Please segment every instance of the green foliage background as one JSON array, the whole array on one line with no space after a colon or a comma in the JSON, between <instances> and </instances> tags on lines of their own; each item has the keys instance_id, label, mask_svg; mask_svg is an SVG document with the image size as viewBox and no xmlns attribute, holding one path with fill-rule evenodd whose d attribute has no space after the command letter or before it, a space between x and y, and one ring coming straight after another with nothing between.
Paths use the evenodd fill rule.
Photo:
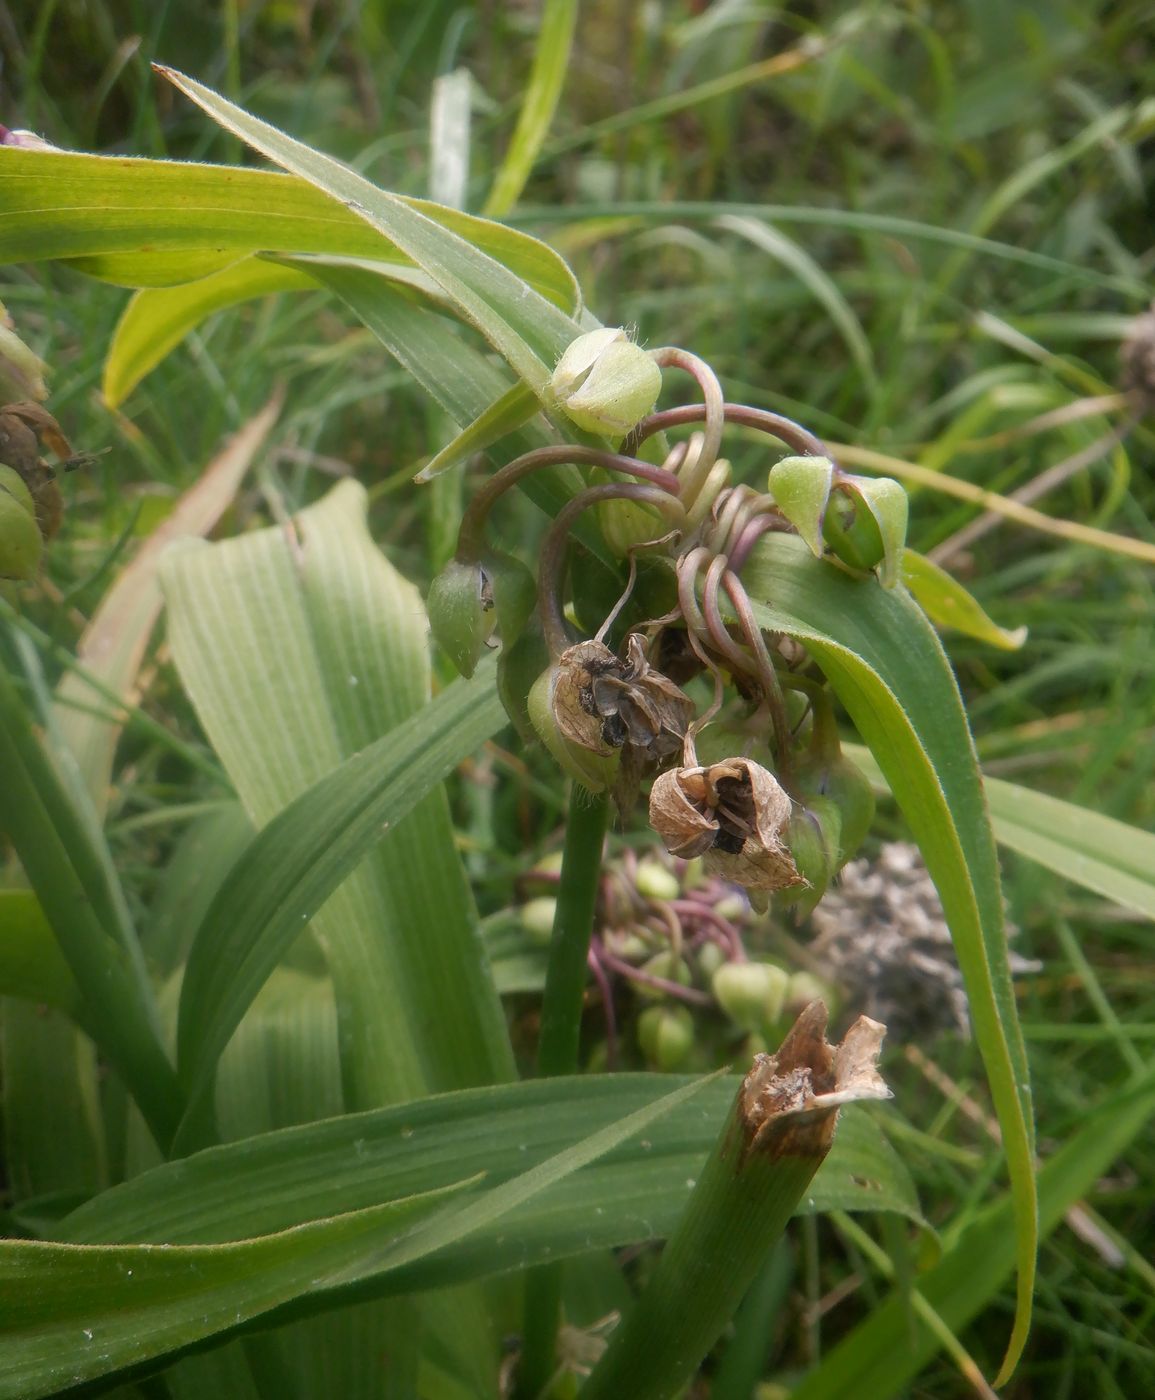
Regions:
<instances>
[{"instance_id":1,"label":"green foliage background","mask_svg":"<svg viewBox=\"0 0 1155 1400\"><path fill-rule=\"evenodd\" d=\"M618 6L585 0L560 106L509 221L550 241L570 262L601 321L635 325L642 344L685 344L714 364L731 397L788 412L826 436L1007 495L1124 421L1118 349L1150 298L1151 30L1145 6L1031 3ZM1016 653L953 635L948 639L985 770L1128 824L1092 854L1090 833L1037 819L1034 855L1051 839L1049 867L1011 854L1003 867L1019 950L1045 963L1020 991L1044 1158L1095 1121L1113 1153L1091 1172L1091 1207L1124 1254L1119 1266L1061 1226L1043 1244L1035 1334L1012 1394L1131 1396L1152 1388L1151 1136L1133 1102L1155 1034L1149 865L1127 843L1155 825L1151 425L1140 411L1128 436L1037 504L1048 514L1148 543L1147 560L1004 522L950 564L999 624L1030 628ZM53 264L8 268L2 300L52 370L51 408L80 446L113 450L68 486L67 524L51 550L50 581L23 609L49 683L131 548L280 384L285 406L225 522L228 535L286 518L349 473L368 490L370 532L398 571L422 589L450 553L470 477L459 468L418 492L412 472L454 435L450 419L333 299L314 292L276 295L211 317L112 410L99 397L104 357L127 294ZM0 31L10 83L0 119L75 150L252 164L256 161L148 69L169 62L389 189L484 211L518 115L539 36L534 5L72 4L59 0L30 15L9 7ZM194 821L201 852L239 841L227 782L163 653L119 747L106 831L135 922L156 931L153 966L176 967L197 881L173 884ZM998 1218L981 1215L999 1164L987 1138L897 1056L898 1143L928 1217L952 1241L998 1237ZM562 796L543 759L487 755L495 787L453 786L451 807L479 907L501 910L562 815ZM802 1230L794 1289L814 1302L858 1272L869 1282L819 1324L778 1337L765 1374L784 1384L873 1313L884 1288L862 1245L829 1221ZM45 1180L10 1183L50 1220L148 1157L141 1140L94 1144L92 1104L73 1103ZM922 485L912 491L912 545L929 553L977 513L973 504ZM945 1354L908 1378L881 1347L877 1384L923 1396L973 1393ZM961 1338L989 1376L1004 1345L1012 1296L1006 1283ZM985 1091L973 1047L944 1039L932 1048L936 1064L981 1101ZM6 1003L4 1054L36 1060L39 1026L28 1004ZM525 501L502 514L506 542L531 557L544 518ZM249 1340L244 1383L272 1393L285 1360ZM240 1115L233 1134L296 1120L291 1104ZM1085 887L1050 873L1094 854L1107 869ZM755 446L734 449L739 475L760 484L766 463ZM470 73L468 141L462 138L461 68ZM327 1081L309 1090L335 1111L341 1086ZM35 1233L44 1219L15 1215L10 1230ZM207 1357L167 1384L181 1395ZM1022 426L1055 411L1050 427L1025 434ZM882 834L902 830L890 808ZM950 1321L949 1291L934 1302Z\"/></svg>"}]
</instances>

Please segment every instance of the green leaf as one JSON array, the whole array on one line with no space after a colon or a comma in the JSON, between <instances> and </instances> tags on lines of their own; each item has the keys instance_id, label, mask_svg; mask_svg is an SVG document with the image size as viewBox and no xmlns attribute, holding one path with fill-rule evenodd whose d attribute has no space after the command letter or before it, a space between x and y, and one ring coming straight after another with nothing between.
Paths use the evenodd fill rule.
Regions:
<instances>
[{"instance_id":1,"label":"green leaf","mask_svg":"<svg viewBox=\"0 0 1155 1400\"><path fill-rule=\"evenodd\" d=\"M62 1386L101 1377L235 1329L298 1299L309 1312L332 1304L334 1292L354 1285L379 1291L384 1277L461 1246L645 1129L701 1091L711 1080L693 1079L568 1145L501 1183L473 1193L460 1205L436 1211L443 1198L480 1177L462 1178L460 1159L453 1184L338 1216L233 1243L189 1246L112 1245L100 1247L15 1241L0 1243L0 1398L36 1400Z\"/></svg>"},{"instance_id":2,"label":"green leaf","mask_svg":"<svg viewBox=\"0 0 1155 1400\"><path fill-rule=\"evenodd\" d=\"M405 252L359 216L304 180L253 169L56 152L49 153L5 147L0 154L0 263L71 259L80 270L132 287L165 286L207 276L257 252L314 253L413 264ZM424 200L390 196L425 224L449 231L453 246L508 268L507 278L529 284L534 302L565 323L581 302L573 274L558 254L537 239L495 223Z\"/></svg>"},{"instance_id":3,"label":"green leaf","mask_svg":"<svg viewBox=\"0 0 1155 1400\"><path fill-rule=\"evenodd\" d=\"M744 570L743 580L753 599L773 600L754 607L762 627L799 638L814 655L885 776L909 824L940 895L966 986L976 1038L984 1062L1001 1129L1016 1212L1019 1302L1004 1368L1008 1372L1021 1352L1029 1326L1037 1247L1037 1203L1034 1185L1034 1139L1028 1069L1009 968L998 864L978 766L957 686L942 648L925 616L903 589L883 590L872 580L856 580L812 556L802 540L782 535L761 543Z\"/></svg>"},{"instance_id":4,"label":"green leaf","mask_svg":"<svg viewBox=\"0 0 1155 1400\"><path fill-rule=\"evenodd\" d=\"M209 533L234 500L236 492L279 417L283 399L277 392L265 407L241 427L182 496L117 577L82 633L77 648L77 666L67 671L57 687L53 711L58 735L74 757L78 775L99 818L106 812L116 747L125 718L113 702L129 703L163 602L156 576L161 553L176 540L202 537Z\"/></svg>"},{"instance_id":5,"label":"green leaf","mask_svg":"<svg viewBox=\"0 0 1155 1400\"><path fill-rule=\"evenodd\" d=\"M151 990L108 855L91 811L83 808L83 793L69 792L46 755L5 664L0 666L0 830L7 833L84 999L84 1022L123 1078L161 1145L169 1141L180 1114L180 1098L175 1076L159 1040Z\"/></svg>"},{"instance_id":6,"label":"green leaf","mask_svg":"<svg viewBox=\"0 0 1155 1400\"><path fill-rule=\"evenodd\" d=\"M1004 780L988 777L984 781L995 837L1004 846L1033 860L1075 884L1155 920L1155 835L1091 810ZM845 744L845 751L875 785L886 791L886 782L868 750Z\"/></svg>"},{"instance_id":7,"label":"green leaf","mask_svg":"<svg viewBox=\"0 0 1155 1400\"><path fill-rule=\"evenodd\" d=\"M105 357L101 389L103 398L110 408L119 407L133 390L195 327L211 314L253 298L286 290L314 290L313 281L295 268L257 257L248 257L205 277L173 287L141 289L135 293L122 314Z\"/></svg>"},{"instance_id":8,"label":"green leaf","mask_svg":"<svg viewBox=\"0 0 1155 1400\"><path fill-rule=\"evenodd\" d=\"M51 1005L75 1013L80 998L76 982L34 893L24 889L0 889L0 994Z\"/></svg>"},{"instance_id":9,"label":"green leaf","mask_svg":"<svg viewBox=\"0 0 1155 1400\"><path fill-rule=\"evenodd\" d=\"M689 1080L686 1076L616 1074L539 1080L467 1090L279 1131L212 1148L141 1174L78 1209L64 1224L61 1237L77 1243L131 1242L210 1243L279 1231L316 1219L356 1210L459 1179L462 1170L484 1172L487 1184L501 1183ZM717 1136L733 1097L735 1081L709 1083L694 1103L673 1111L641 1141L622 1148L509 1217L495 1234L477 1239L450 1274L421 1271L428 1284L520 1267L542 1260L665 1235L685 1205L691 1181ZM845 1116L803 1210L891 1211L924 1226L909 1173L868 1112ZM259 1179L261 1191L244 1188Z\"/></svg>"},{"instance_id":10,"label":"green leaf","mask_svg":"<svg viewBox=\"0 0 1155 1400\"><path fill-rule=\"evenodd\" d=\"M523 390L458 332L446 319L416 306L383 280L355 267L298 263L332 290L467 433L469 424L490 423L503 400L508 407ZM560 467L531 474L519 486L551 518L587 483L576 467ZM559 439L550 433L537 416L509 434L508 457L545 445L556 445ZM589 512L576 525L574 533L589 550L613 567L613 557L607 550Z\"/></svg>"},{"instance_id":11,"label":"green leaf","mask_svg":"<svg viewBox=\"0 0 1155 1400\"><path fill-rule=\"evenodd\" d=\"M431 459L414 478L418 483L427 483L467 458L521 428L540 412L540 405L531 392L524 385L518 384L508 390L477 417Z\"/></svg>"},{"instance_id":12,"label":"green leaf","mask_svg":"<svg viewBox=\"0 0 1155 1400\"><path fill-rule=\"evenodd\" d=\"M714 221L716 227L735 234L766 253L780 263L807 288L826 310L871 394L877 393L878 383L870 342L853 310L834 281L803 247L764 221L734 214L724 214Z\"/></svg>"},{"instance_id":13,"label":"green leaf","mask_svg":"<svg viewBox=\"0 0 1155 1400\"><path fill-rule=\"evenodd\" d=\"M274 1234L227 1245L157 1248L133 1245L92 1248L24 1241L0 1242L0 1396L8 1400L32 1400L82 1382L109 1376L215 1336L232 1334L238 1327L314 1290L319 1279L397 1235L440 1205L445 1195L467 1183Z\"/></svg>"},{"instance_id":14,"label":"green leaf","mask_svg":"<svg viewBox=\"0 0 1155 1400\"><path fill-rule=\"evenodd\" d=\"M1026 640L1028 629L1024 626L1011 630L1004 629L993 621L978 602L956 579L925 556L907 547L902 552L901 572L902 580L931 620L938 625L952 628L976 639L1004 650L1018 650Z\"/></svg>"},{"instance_id":15,"label":"green leaf","mask_svg":"<svg viewBox=\"0 0 1155 1400\"><path fill-rule=\"evenodd\" d=\"M325 192L387 238L436 283L461 316L477 328L535 393L542 395L557 358L582 329L578 322L527 284L510 266L508 256L494 257L452 229L452 221L439 210L440 220L432 216L432 209L384 191L339 162L313 150L249 114L191 78L162 67L158 70L222 125L271 160Z\"/></svg>"},{"instance_id":16,"label":"green leaf","mask_svg":"<svg viewBox=\"0 0 1155 1400\"><path fill-rule=\"evenodd\" d=\"M494 179L484 210L490 217L502 217L515 205L523 190L549 130L568 73L574 31L578 12L578 0L547 0L542 9L541 26L535 50L533 66L525 88L522 107L512 141Z\"/></svg>"},{"instance_id":17,"label":"green leaf","mask_svg":"<svg viewBox=\"0 0 1155 1400\"><path fill-rule=\"evenodd\" d=\"M217 893L193 945L183 987L178 1045L181 1070L199 1094L251 999L307 922L320 932L335 980L358 1106L506 1076L511 1068L503 1018L483 956L440 780L505 722L492 684L452 686L429 704L426 624L418 597L377 551L366 531L364 489L347 481L296 519L292 543L281 528L257 532L219 545L169 552L163 571L172 648L183 682L259 833Z\"/></svg>"},{"instance_id":18,"label":"green leaf","mask_svg":"<svg viewBox=\"0 0 1155 1400\"><path fill-rule=\"evenodd\" d=\"M820 1364L791 1392L791 1400L839 1400L848 1395L885 1396L901 1394L941 1348L941 1337L913 1316L900 1292L872 1310L869 1318L831 1349ZM1038 1172L1040 1224L1044 1238L1059 1224L1067 1208L1086 1195L1149 1122L1155 1103L1155 1073L1150 1073L1098 1106L1079 1130ZM917 1277L917 1290L956 1335L1001 1290L1016 1261L1017 1203L1004 1195L970 1222L938 1265Z\"/></svg>"}]
</instances>

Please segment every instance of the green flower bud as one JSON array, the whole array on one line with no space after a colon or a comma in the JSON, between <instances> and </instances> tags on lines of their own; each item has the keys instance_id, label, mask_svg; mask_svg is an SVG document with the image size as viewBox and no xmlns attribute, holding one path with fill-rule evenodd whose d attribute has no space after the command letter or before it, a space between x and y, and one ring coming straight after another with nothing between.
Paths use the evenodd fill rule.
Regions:
<instances>
[{"instance_id":1,"label":"green flower bud","mask_svg":"<svg viewBox=\"0 0 1155 1400\"><path fill-rule=\"evenodd\" d=\"M638 1018L637 1035L639 1046L648 1062L659 1071L672 1072L683 1065L693 1047L695 1030L692 1016L687 1007L668 1004L646 1008Z\"/></svg>"},{"instance_id":2,"label":"green flower bud","mask_svg":"<svg viewBox=\"0 0 1155 1400\"><path fill-rule=\"evenodd\" d=\"M720 1006L738 1027L749 1033L761 1033L780 1016L789 978L785 970L771 963L759 962L742 963L726 962L713 975L711 983L713 993Z\"/></svg>"},{"instance_id":3,"label":"green flower bud","mask_svg":"<svg viewBox=\"0 0 1155 1400\"><path fill-rule=\"evenodd\" d=\"M612 785L621 759L621 750L614 749L601 753L576 742L562 733L555 717L555 698L558 674L557 667L550 667L539 676L530 691L528 701L528 716L535 732L562 769L588 790L595 793L606 792Z\"/></svg>"},{"instance_id":4,"label":"green flower bud","mask_svg":"<svg viewBox=\"0 0 1155 1400\"><path fill-rule=\"evenodd\" d=\"M39 568L45 542L36 519L35 502L27 486L19 474L12 467L0 465L0 579L25 581L34 578Z\"/></svg>"},{"instance_id":5,"label":"green flower bud","mask_svg":"<svg viewBox=\"0 0 1155 1400\"><path fill-rule=\"evenodd\" d=\"M661 371L648 353L629 340L624 330L617 328L603 328L578 337L564 352L549 382L549 391L556 404L579 427L592 433L615 438L623 437L654 408L661 388Z\"/></svg>"},{"instance_id":6,"label":"green flower bud","mask_svg":"<svg viewBox=\"0 0 1155 1400\"><path fill-rule=\"evenodd\" d=\"M831 461L824 457L791 456L778 461L769 472L768 487L779 509L816 556L820 558L823 551L823 520L827 509L834 469Z\"/></svg>"},{"instance_id":7,"label":"green flower bud","mask_svg":"<svg viewBox=\"0 0 1155 1400\"><path fill-rule=\"evenodd\" d=\"M864 570L878 569L880 582L886 587L893 587L898 579L908 520L908 499L904 488L896 481L886 478L845 477L833 487L823 526L824 538L836 556L851 567Z\"/></svg>"},{"instance_id":8,"label":"green flower bud","mask_svg":"<svg viewBox=\"0 0 1155 1400\"><path fill-rule=\"evenodd\" d=\"M794 807L787 832L787 843L794 861L808 888L790 889L778 893L780 902L795 909L798 917L802 918L811 912L825 893L839 865L841 816L838 806L830 798L816 797L808 800L806 805Z\"/></svg>"},{"instance_id":9,"label":"green flower bud","mask_svg":"<svg viewBox=\"0 0 1155 1400\"><path fill-rule=\"evenodd\" d=\"M529 900L520 907L519 914L522 927L526 934L534 943L544 946L548 945L551 939L557 904L556 898L549 896L541 896Z\"/></svg>"},{"instance_id":10,"label":"green flower bud","mask_svg":"<svg viewBox=\"0 0 1155 1400\"><path fill-rule=\"evenodd\" d=\"M20 338L12 328L5 307L0 302L0 392L4 403L26 399L43 400L49 396L45 380L47 366Z\"/></svg>"},{"instance_id":11,"label":"green flower bud","mask_svg":"<svg viewBox=\"0 0 1155 1400\"><path fill-rule=\"evenodd\" d=\"M464 563L454 559L449 562L431 584L427 600L427 612L434 637L463 677L472 676L493 627L493 617L484 604L485 580L480 563Z\"/></svg>"},{"instance_id":12,"label":"green flower bud","mask_svg":"<svg viewBox=\"0 0 1155 1400\"><path fill-rule=\"evenodd\" d=\"M666 901L676 899L679 895L681 887L677 877L669 868L654 859L643 859L638 866L635 882L638 892L647 898Z\"/></svg>"}]
</instances>

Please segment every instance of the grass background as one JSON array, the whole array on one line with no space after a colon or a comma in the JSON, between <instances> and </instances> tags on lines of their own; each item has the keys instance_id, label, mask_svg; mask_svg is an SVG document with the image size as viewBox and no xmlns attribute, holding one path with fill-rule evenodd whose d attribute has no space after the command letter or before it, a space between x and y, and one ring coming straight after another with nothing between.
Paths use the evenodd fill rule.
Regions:
<instances>
[{"instance_id":1,"label":"grass background","mask_svg":"<svg viewBox=\"0 0 1155 1400\"><path fill-rule=\"evenodd\" d=\"M604 321L636 325L643 344L686 344L715 365L731 397L787 411L829 437L890 453L1008 494L1122 421L1120 404L1081 418L1068 406L1119 387L1119 345L1150 298L1153 41L1149 5L1080 3L637 5L586 0L553 133L512 219L552 241L575 266L590 304ZM424 584L447 555L468 480L458 473L425 493L409 486L413 469L451 434L440 415L366 337L319 295L274 298L209 320L113 414L98 398L102 357L126 294L53 266L9 274L1 294L21 331L52 367L52 408L79 447L112 449L87 476L69 480L67 521L50 557L51 584L28 608L44 635L69 648L133 538L147 534L214 452L282 383L287 409L227 527L239 531L314 500L337 473L352 472L372 491L374 534L405 574ZM479 210L509 138L536 43L538 8L533 4L49 3L0 8L5 83L0 120L76 149L229 162L248 157L148 71L152 59L172 63L394 190L431 193L430 129L449 74L467 68L473 101L462 199ZM951 563L1000 624L1031 628L1023 650L1006 654L957 637L949 640L986 769L1146 828L1155 827L1155 602L1150 565L1004 524ZM1155 974L1149 925L1007 856L1007 893L1022 952L1045 965L1021 990L1045 1151L1149 1059L1155 1034ZM1152 1134L1123 1158L1090 1202L1133 1251L1120 1269L1064 1229L1044 1245L1035 1335L1012 1395L1131 1396L1153 1390ZM161 727L130 726L121 749L109 834L128 889L143 911L187 815L226 790L161 653L149 675L144 709ZM483 906L500 909L561 810L556 784L534 755L497 756L503 780L486 801L461 793L456 804ZM889 1069L905 1113L930 1131L908 1154L932 1220L983 1194L993 1167L989 1139L912 1065ZM1126 440L1041 502L1048 513L1154 541L1151 424L1141 418ZM832 1297L863 1262L825 1223L806 1239L809 1301ZM974 508L924 489L914 494L911 544L929 551L974 516ZM784 1367L838 1336L870 1308L869 1285L777 1349ZM931 1047L935 1064L981 1102L981 1072L969 1046L945 1039ZM988 1373L1005 1334L1010 1294L963 1338ZM971 1392L947 1360L926 1372L911 1393L938 1397ZM541 521L529 509L504 515L510 544L530 549ZM766 463L753 447L734 455L744 479L762 481ZM1036 415L1063 408L1069 421L1023 436Z\"/></svg>"}]
</instances>

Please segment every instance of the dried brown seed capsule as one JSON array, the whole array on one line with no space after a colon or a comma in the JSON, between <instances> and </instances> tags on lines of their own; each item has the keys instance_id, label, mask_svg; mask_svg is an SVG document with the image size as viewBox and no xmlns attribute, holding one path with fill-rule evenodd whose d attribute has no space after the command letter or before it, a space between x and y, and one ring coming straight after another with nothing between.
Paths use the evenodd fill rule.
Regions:
<instances>
[{"instance_id":1,"label":"dried brown seed capsule","mask_svg":"<svg viewBox=\"0 0 1155 1400\"><path fill-rule=\"evenodd\" d=\"M768 770L746 759L734 758L709 766L685 767L662 774L654 781L650 801L650 822L673 855L685 857L703 855L706 869L753 891L770 892L804 884L783 838L792 810L791 799Z\"/></svg>"},{"instance_id":2,"label":"dried brown seed capsule","mask_svg":"<svg viewBox=\"0 0 1155 1400\"><path fill-rule=\"evenodd\" d=\"M601 642L582 642L564 652L559 660L553 696L554 717L560 732L570 741L605 756L619 749L632 748L644 757L660 761L678 751L694 712L692 702L673 682L649 665L639 636L632 634L627 641L627 655L624 661Z\"/></svg>"}]
</instances>

